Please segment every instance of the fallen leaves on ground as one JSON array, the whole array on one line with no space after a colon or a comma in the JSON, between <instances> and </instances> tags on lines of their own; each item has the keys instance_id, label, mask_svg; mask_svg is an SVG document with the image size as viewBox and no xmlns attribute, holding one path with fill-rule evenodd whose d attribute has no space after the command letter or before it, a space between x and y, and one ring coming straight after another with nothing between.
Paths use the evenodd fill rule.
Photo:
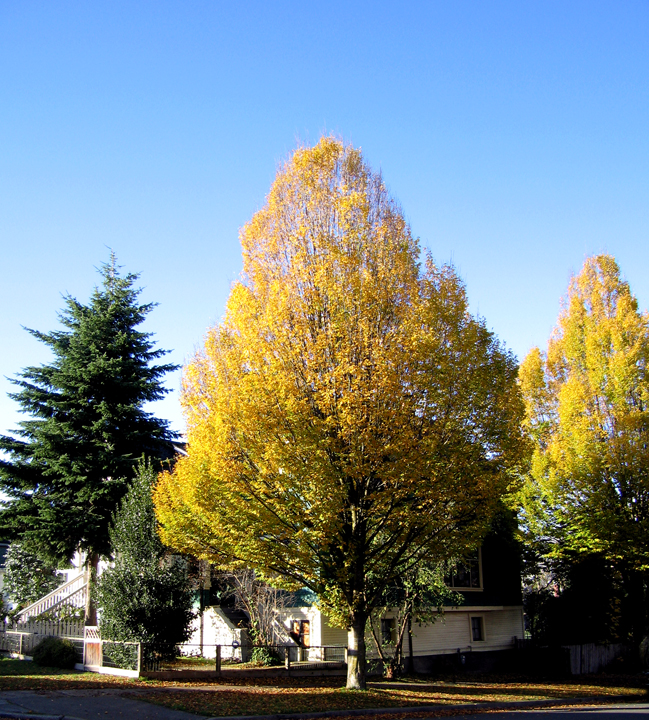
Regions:
<instances>
[{"instance_id":1,"label":"fallen leaves on ground","mask_svg":"<svg viewBox=\"0 0 649 720\"><path fill-rule=\"evenodd\" d=\"M560 699L588 698L611 699L631 695L643 700L646 696L645 688L603 687L599 685L523 683L496 684L478 683L439 684L430 682L425 684L391 683L383 687L373 683L366 692L356 692L337 687L249 687L231 688L162 690L137 696L142 699L174 709L212 716L312 712L434 705L472 704L478 707L484 703L520 701L540 701Z\"/></svg>"},{"instance_id":2,"label":"fallen leaves on ground","mask_svg":"<svg viewBox=\"0 0 649 720\"><path fill-rule=\"evenodd\" d=\"M449 706L459 704L472 704L477 708L491 702L591 699L609 702L619 697L647 699L646 680L644 676L601 676L576 679L567 682L516 680L503 676L430 678L419 676L398 681L372 681L367 692L349 691L343 688L344 677L310 678L269 677L261 678L230 677L211 681L178 681L140 680L40 667L29 661L2 659L0 663L0 690L118 689L129 696L168 707L210 716L219 715L266 714L439 705L441 715L452 712ZM392 714L380 719L391 720Z\"/></svg>"}]
</instances>

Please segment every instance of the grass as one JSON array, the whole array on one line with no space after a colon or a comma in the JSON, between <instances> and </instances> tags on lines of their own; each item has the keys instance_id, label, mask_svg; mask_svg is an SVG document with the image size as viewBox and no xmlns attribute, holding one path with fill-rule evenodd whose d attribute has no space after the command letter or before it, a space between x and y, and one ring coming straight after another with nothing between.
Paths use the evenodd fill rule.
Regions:
<instances>
[{"instance_id":1,"label":"grass","mask_svg":"<svg viewBox=\"0 0 649 720\"><path fill-rule=\"evenodd\" d=\"M340 679L336 682L320 680L299 685L281 685L261 687L243 686L236 687L218 686L208 689L196 689L188 688L158 691L145 697L148 701L171 708L210 716L221 715L266 714L381 708L413 707L427 705L438 705L440 710L458 704L474 704L477 708L486 703L495 702L559 700L567 702L586 698L601 702L612 702L620 698L642 701L648 699L645 687L633 687L628 683L587 683L573 682L561 683L462 681L458 682L433 680L409 682L371 683L366 692L348 691L340 687Z\"/></svg>"},{"instance_id":2,"label":"grass","mask_svg":"<svg viewBox=\"0 0 649 720\"><path fill-rule=\"evenodd\" d=\"M168 707L210 716L219 715L264 714L374 708L394 708L425 705L438 705L441 711L455 704L473 703L477 708L487 702L559 700L568 703L574 699L590 699L601 702L614 702L619 699L647 700L646 678L639 676L597 676L562 682L531 681L518 679L489 677L412 678L399 682L371 682L366 692L348 691L341 687L344 678L242 678L213 681L179 682L139 680L39 667L28 661L1 659L0 664L0 690L47 690L115 688L127 695Z\"/></svg>"}]
</instances>

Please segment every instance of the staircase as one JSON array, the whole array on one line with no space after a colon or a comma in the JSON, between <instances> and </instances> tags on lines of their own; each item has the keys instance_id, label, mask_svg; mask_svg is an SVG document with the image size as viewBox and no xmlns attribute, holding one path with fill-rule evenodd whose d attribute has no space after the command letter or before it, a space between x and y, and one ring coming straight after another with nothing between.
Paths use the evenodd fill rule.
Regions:
<instances>
[{"instance_id":1,"label":"staircase","mask_svg":"<svg viewBox=\"0 0 649 720\"><path fill-rule=\"evenodd\" d=\"M231 606L224 606L219 606L220 614L224 615L234 628L241 629L248 629L250 626L250 620L247 614L243 610L237 609Z\"/></svg>"},{"instance_id":2,"label":"staircase","mask_svg":"<svg viewBox=\"0 0 649 720\"><path fill-rule=\"evenodd\" d=\"M41 615L65 606L69 606L75 608L84 608L86 605L88 590L88 578L87 573L83 572L57 588L34 603L24 608L18 618L18 622L24 623L34 619Z\"/></svg>"}]
</instances>

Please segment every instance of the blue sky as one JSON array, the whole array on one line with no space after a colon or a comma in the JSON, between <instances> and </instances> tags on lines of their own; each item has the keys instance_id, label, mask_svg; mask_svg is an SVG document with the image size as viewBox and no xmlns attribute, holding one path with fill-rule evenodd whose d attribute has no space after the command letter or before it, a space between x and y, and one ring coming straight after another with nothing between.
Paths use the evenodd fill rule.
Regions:
<instances>
[{"instance_id":1,"label":"blue sky","mask_svg":"<svg viewBox=\"0 0 649 720\"><path fill-rule=\"evenodd\" d=\"M146 326L180 364L199 346L206 328L220 319L229 290L241 269L238 230L262 204L278 165L299 142L314 143L322 133L334 133L362 149L402 205L414 232L439 262L453 262L466 283L472 307L521 359L532 346L546 343L572 272L578 271L587 255L606 251L616 256L643 309L649 305L649 3L645 2L333 2L104 2L0 1L0 421L0 433L14 427L19 418L7 379L25 366L48 361L47 351L20 327L54 330L63 292L86 301L98 277L94 270L113 248L125 270L141 272L144 300L160 302ZM167 383L173 392L153 409L182 431L177 372Z\"/></svg>"}]
</instances>

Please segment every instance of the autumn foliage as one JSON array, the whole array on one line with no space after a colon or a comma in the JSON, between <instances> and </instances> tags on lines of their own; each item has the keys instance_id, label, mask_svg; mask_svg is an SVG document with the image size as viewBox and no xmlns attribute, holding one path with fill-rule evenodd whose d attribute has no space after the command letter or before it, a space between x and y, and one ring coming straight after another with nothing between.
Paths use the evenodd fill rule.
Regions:
<instances>
[{"instance_id":1,"label":"autumn foliage","mask_svg":"<svg viewBox=\"0 0 649 720\"><path fill-rule=\"evenodd\" d=\"M315 147L298 149L279 171L264 206L241 231L244 267L242 279L233 287L222 322L207 333L204 347L185 368L182 399L188 428L188 455L159 480L154 498L164 543L222 566L247 565L275 584L313 589L332 619L350 628L349 686L364 687L364 627L385 586L425 557L432 561L462 554L479 543L519 456L522 406L516 381L516 363L481 322L469 315L465 289L451 267L437 267L429 256L421 265L419 245L379 175L369 169L358 150L325 137Z\"/></svg>"},{"instance_id":2,"label":"autumn foliage","mask_svg":"<svg viewBox=\"0 0 649 720\"><path fill-rule=\"evenodd\" d=\"M555 557L597 555L609 561L621 577L626 602L633 607L636 640L644 633L647 579L649 568L649 379L647 375L649 356L649 316L639 311L638 304L613 257L605 255L588 258L580 274L572 279L556 328L544 353L536 347L521 364L520 377L527 408L525 428L535 447L530 475L523 491L523 518L532 538L545 538L547 552Z\"/></svg>"}]
</instances>

